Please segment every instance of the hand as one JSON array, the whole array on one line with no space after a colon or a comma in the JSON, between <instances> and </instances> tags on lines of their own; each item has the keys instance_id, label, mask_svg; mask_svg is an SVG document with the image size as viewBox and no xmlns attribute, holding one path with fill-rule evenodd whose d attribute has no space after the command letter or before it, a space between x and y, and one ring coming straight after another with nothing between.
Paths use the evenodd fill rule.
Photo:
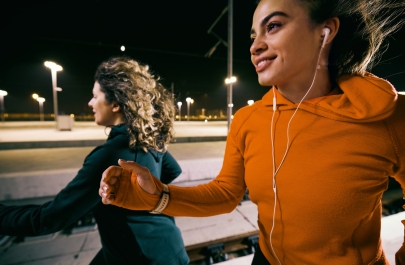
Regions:
<instances>
[{"instance_id":1,"label":"hand","mask_svg":"<svg viewBox=\"0 0 405 265\"><path fill-rule=\"evenodd\" d=\"M111 166L104 171L101 179L100 186L99 194L102 198L102 202L105 204L112 204L115 198L120 182L120 177L130 177L131 172L135 174L137 178L138 183L142 189L146 192L150 194L155 194L160 196L160 192L157 188L155 184L148 168L142 166L135 162L119 159L118 164L122 167L115 166Z\"/></svg>"}]
</instances>

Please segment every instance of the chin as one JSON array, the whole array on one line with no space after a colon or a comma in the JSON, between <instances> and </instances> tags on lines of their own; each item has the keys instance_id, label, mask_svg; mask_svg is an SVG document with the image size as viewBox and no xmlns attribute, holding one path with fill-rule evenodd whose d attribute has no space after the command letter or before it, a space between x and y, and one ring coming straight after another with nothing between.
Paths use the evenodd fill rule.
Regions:
<instances>
[{"instance_id":1,"label":"chin","mask_svg":"<svg viewBox=\"0 0 405 265\"><path fill-rule=\"evenodd\" d=\"M260 85L265 87L269 87L273 86L273 82L274 83L272 79L266 78L260 78L259 76L258 81Z\"/></svg>"}]
</instances>

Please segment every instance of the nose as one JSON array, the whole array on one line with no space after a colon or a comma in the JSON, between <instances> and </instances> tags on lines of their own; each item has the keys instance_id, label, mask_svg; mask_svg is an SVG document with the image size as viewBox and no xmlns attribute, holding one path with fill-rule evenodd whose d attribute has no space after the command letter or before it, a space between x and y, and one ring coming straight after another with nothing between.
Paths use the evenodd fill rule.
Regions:
<instances>
[{"instance_id":1,"label":"nose","mask_svg":"<svg viewBox=\"0 0 405 265\"><path fill-rule=\"evenodd\" d=\"M261 40L257 37L256 37L252 44L250 48L250 51L251 55L258 55L267 48L267 46L265 42Z\"/></svg>"},{"instance_id":2,"label":"nose","mask_svg":"<svg viewBox=\"0 0 405 265\"><path fill-rule=\"evenodd\" d=\"M92 105L93 99L93 98L88 102L88 106L91 107L92 107L93 103Z\"/></svg>"}]
</instances>

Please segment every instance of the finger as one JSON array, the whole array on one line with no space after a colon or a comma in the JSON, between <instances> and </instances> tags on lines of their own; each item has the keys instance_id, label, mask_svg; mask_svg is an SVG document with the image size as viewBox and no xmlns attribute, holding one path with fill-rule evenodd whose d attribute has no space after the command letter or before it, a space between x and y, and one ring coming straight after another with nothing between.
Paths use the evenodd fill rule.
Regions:
<instances>
[{"instance_id":1,"label":"finger","mask_svg":"<svg viewBox=\"0 0 405 265\"><path fill-rule=\"evenodd\" d=\"M109 197L111 198L103 197L102 198L102 202L103 204L107 204L108 205L113 203L114 199L114 198Z\"/></svg>"},{"instance_id":2,"label":"finger","mask_svg":"<svg viewBox=\"0 0 405 265\"><path fill-rule=\"evenodd\" d=\"M131 161L126 161L122 159L119 159L118 163L122 168L132 172L136 174L138 176L136 177L144 178L148 178L150 177L150 173L149 169L135 162Z\"/></svg>"},{"instance_id":3,"label":"finger","mask_svg":"<svg viewBox=\"0 0 405 265\"><path fill-rule=\"evenodd\" d=\"M106 183L115 184L118 180L119 176L121 175L122 169L121 167L115 166L111 166L105 170L102 175L102 181Z\"/></svg>"}]
</instances>

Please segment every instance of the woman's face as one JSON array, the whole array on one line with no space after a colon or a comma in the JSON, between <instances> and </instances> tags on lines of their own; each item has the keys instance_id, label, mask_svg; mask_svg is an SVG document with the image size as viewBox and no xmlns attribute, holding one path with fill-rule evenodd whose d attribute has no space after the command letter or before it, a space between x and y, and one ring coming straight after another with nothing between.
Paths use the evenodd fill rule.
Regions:
<instances>
[{"instance_id":1,"label":"woman's face","mask_svg":"<svg viewBox=\"0 0 405 265\"><path fill-rule=\"evenodd\" d=\"M253 18L251 34L252 44L250 49L251 55L251 60L256 69L258 76L259 83L264 86L284 86L290 82L297 83L307 83L308 78L312 78L314 74L322 40L321 33L321 29L314 27L309 24L308 12L306 8L293 0L261 0L255 11Z\"/></svg>"},{"instance_id":2,"label":"woman's face","mask_svg":"<svg viewBox=\"0 0 405 265\"><path fill-rule=\"evenodd\" d=\"M122 115L119 109L119 107L112 103L108 103L105 98L105 94L101 91L99 83L96 81L93 88L93 98L87 103L93 110L95 121L98 125L104 126L115 125L122 123Z\"/></svg>"}]
</instances>

